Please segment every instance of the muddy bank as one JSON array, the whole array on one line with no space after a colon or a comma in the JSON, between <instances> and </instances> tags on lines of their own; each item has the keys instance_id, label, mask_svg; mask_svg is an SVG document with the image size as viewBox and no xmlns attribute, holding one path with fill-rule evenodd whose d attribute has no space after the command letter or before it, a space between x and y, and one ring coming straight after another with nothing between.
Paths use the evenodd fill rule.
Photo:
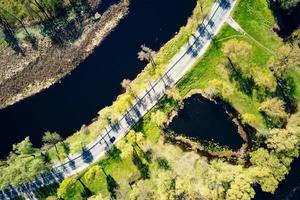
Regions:
<instances>
[{"instance_id":1,"label":"muddy bank","mask_svg":"<svg viewBox=\"0 0 300 200\"><path fill-rule=\"evenodd\" d=\"M26 56L19 55L9 48L2 50L0 56L0 109L13 104L18 101L34 94L50 86L68 74L86 58L109 34L117 25L122 18L128 13L129 1L127 0L122 0L121 2L108 8L101 16L94 17L94 15L86 19L82 23L82 34L76 41L67 43L63 47L55 45L48 39L44 38L38 41L37 48L39 50L35 50L26 43L21 46Z\"/></svg>"}]
</instances>

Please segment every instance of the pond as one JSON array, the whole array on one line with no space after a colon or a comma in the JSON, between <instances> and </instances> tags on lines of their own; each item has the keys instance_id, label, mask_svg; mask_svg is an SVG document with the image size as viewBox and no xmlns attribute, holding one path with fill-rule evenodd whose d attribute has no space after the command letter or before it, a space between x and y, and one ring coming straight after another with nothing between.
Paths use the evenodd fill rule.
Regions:
<instances>
[{"instance_id":1,"label":"pond","mask_svg":"<svg viewBox=\"0 0 300 200\"><path fill-rule=\"evenodd\" d=\"M231 118L226 112L222 105L217 104L210 100L198 94L188 97L184 102L184 108L180 110L177 116L175 116L169 126L169 128L177 134L183 134L190 137L198 139L201 142L213 141L221 145L226 146L234 150L240 149L243 143L244 143L238 132L236 124L232 120Z\"/></svg>"},{"instance_id":2,"label":"pond","mask_svg":"<svg viewBox=\"0 0 300 200\"><path fill-rule=\"evenodd\" d=\"M129 9L129 13L120 23L117 27L89 57L73 71L71 75L63 79L61 84L56 84L42 92L5 109L0 111L0 157L5 157L12 148L12 144L19 142L28 135L35 146L40 146L43 133L48 130L59 132L63 137L67 137L79 129L84 124L88 124L93 118L97 116L97 112L102 108L109 105L114 101L121 90L120 83L124 78L134 79L145 64L137 60L137 53L141 45L145 44L155 50L157 50L165 43L178 31L180 27L186 24L188 18L196 5L196 0L131 0L131 4ZM106 4L98 9L104 10L110 4L117 0L102 0Z\"/></svg>"}]
</instances>

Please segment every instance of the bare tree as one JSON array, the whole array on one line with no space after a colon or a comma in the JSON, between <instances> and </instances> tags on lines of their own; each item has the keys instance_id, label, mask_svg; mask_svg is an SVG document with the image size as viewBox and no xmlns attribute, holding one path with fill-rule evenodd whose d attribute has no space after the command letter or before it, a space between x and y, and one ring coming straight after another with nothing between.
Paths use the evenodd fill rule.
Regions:
<instances>
[{"instance_id":1,"label":"bare tree","mask_svg":"<svg viewBox=\"0 0 300 200\"><path fill-rule=\"evenodd\" d=\"M138 52L138 59L142 61L146 61L145 60L149 62L150 62L153 67L156 67L156 64L153 58L156 54L156 52L151 49L143 44L142 46L141 44L141 51Z\"/></svg>"},{"instance_id":2,"label":"bare tree","mask_svg":"<svg viewBox=\"0 0 300 200\"><path fill-rule=\"evenodd\" d=\"M131 80L129 79L123 79L121 83L121 87L125 89L127 91L133 96L135 96L135 95L130 85L131 84Z\"/></svg>"}]
</instances>

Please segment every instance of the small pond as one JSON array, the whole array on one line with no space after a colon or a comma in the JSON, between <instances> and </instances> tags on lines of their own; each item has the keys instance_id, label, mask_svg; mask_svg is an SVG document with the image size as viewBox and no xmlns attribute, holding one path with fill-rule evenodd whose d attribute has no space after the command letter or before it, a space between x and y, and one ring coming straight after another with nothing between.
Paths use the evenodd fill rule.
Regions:
<instances>
[{"instance_id":1,"label":"small pond","mask_svg":"<svg viewBox=\"0 0 300 200\"><path fill-rule=\"evenodd\" d=\"M205 98L200 95L196 94L188 98L184 101L184 108L180 110L177 116L176 115L168 127L177 134L183 134L190 137L195 138L202 142L213 141L223 146L223 145L235 150L239 149L242 145L244 143L238 132L236 124L233 122L231 118L226 112L222 105L219 105Z\"/></svg>"}]
</instances>

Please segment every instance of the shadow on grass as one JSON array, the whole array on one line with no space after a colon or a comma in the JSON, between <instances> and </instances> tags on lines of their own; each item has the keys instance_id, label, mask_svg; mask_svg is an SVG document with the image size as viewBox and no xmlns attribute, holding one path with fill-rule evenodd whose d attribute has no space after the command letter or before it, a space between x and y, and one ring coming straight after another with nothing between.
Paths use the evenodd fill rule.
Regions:
<instances>
[{"instance_id":1,"label":"shadow on grass","mask_svg":"<svg viewBox=\"0 0 300 200\"><path fill-rule=\"evenodd\" d=\"M227 57L228 61L229 62L225 65L229 72L231 81L235 81L238 83L237 85L239 89L240 90L244 93L249 96L252 96L253 92L253 88L254 89L256 85L254 80L252 76L244 76L242 72L239 68L240 67L236 67L236 64L233 63L229 57Z\"/></svg>"},{"instance_id":2,"label":"shadow on grass","mask_svg":"<svg viewBox=\"0 0 300 200\"><path fill-rule=\"evenodd\" d=\"M135 166L137 167L141 174L142 179L149 179L150 177L149 170L149 166L147 164L143 163L142 159L139 156L135 149L133 147L133 155L132 160Z\"/></svg>"}]
</instances>

